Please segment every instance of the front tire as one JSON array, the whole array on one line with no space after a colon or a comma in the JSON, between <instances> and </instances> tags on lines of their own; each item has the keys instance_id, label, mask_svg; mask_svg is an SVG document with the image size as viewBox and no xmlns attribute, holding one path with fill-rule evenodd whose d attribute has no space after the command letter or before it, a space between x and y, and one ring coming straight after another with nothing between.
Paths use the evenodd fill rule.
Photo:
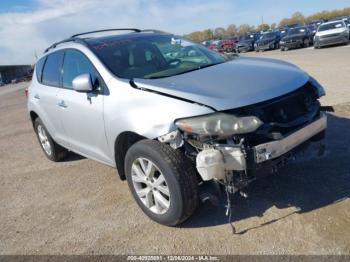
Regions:
<instances>
[{"instance_id":1,"label":"front tire","mask_svg":"<svg viewBox=\"0 0 350 262\"><path fill-rule=\"evenodd\" d=\"M61 160L67 155L68 151L68 150L59 145L54 141L46 128L39 117L35 119L34 124L34 128L40 145L46 157L52 161L57 162Z\"/></svg>"},{"instance_id":2,"label":"front tire","mask_svg":"<svg viewBox=\"0 0 350 262\"><path fill-rule=\"evenodd\" d=\"M133 145L128 151L125 160L125 171L128 184L134 198L139 206L147 216L158 223L169 226L175 226L181 223L191 216L195 210L198 204L198 189L196 173L191 163L184 157L180 151L175 150L168 145L152 140L141 140Z\"/></svg>"}]
</instances>

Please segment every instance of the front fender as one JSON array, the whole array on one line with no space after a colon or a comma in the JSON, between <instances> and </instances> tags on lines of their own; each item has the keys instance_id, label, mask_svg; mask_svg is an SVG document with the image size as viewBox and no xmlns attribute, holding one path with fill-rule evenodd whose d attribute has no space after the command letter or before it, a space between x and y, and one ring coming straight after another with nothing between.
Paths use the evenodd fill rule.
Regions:
<instances>
[{"instance_id":1,"label":"front fender","mask_svg":"<svg viewBox=\"0 0 350 262\"><path fill-rule=\"evenodd\" d=\"M104 111L106 135L110 149L111 158L113 157L114 147L114 143L119 134L126 132L132 132L150 139L154 139L160 136L168 133L176 129L173 121L180 118L206 114L214 112L213 110L205 106L180 100L175 98L152 92L136 89L130 86L128 82L124 82L116 80L111 80L108 86L110 93L104 100Z\"/></svg>"}]
</instances>

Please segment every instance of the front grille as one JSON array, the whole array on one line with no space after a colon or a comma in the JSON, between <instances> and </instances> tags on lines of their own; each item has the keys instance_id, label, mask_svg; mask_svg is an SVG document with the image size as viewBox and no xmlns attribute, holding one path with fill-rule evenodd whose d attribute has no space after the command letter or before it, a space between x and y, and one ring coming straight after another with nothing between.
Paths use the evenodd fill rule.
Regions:
<instances>
[{"instance_id":1,"label":"front grille","mask_svg":"<svg viewBox=\"0 0 350 262\"><path fill-rule=\"evenodd\" d=\"M340 33L336 33L334 34L324 35L320 37L324 39L325 38L337 37L341 35Z\"/></svg>"},{"instance_id":2,"label":"front grille","mask_svg":"<svg viewBox=\"0 0 350 262\"><path fill-rule=\"evenodd\" d=\"M271 100L235 110L230 110L226 112L242 116L252 115L256 116L265 123L261 128L261 133L277 133L284 135L302 126L312 118L319 114L319 103L315 93L309 82L307 84L295 91L280 97Z\"/></svg>"}]
</instances>

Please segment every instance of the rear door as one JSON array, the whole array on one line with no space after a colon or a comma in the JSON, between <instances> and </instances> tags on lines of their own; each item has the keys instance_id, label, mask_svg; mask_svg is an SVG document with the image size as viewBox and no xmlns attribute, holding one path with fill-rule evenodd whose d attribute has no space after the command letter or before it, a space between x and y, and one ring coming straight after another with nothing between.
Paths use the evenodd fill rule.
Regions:
<instances>
[{"instance_id":1,"label":"rear door","mask_svg":"<svg viewBox=\"0 0 350 262\"><path fill-rule=\"evenodd\" d=\"M103 113L103 108L104 92L106 87L102 79L88 58L80 51L73 49L66 49L64 55L62 71L63 72L62 81L62 88L58 93L59 101L60 117L66 134L67 134L66 140L69 142L69 146L72 150L104 162L108 162L108 157L106 152L108 152L107 141L105 133ZM94 88L94 92L78 92L73 89L72 81L76 77L83 74L89 74L91 78Z\"/></svg>"},{"instance_id":2,"label":"rear door","mask_svg":"<svg viewBox=\"0 0 350 262\"><path fill-rule=\"evenodd\" d=\"M56 51L44 57L38 61L36 67L37 85L33 85L34 87L32 91L33 93L33 99L36 104L39 110L39 114L46 127L55 141L63 145L67 145L64 140L64 131L60 120L58 115L59 111L57 106L58 102L58 98L57 95L60 89L61 83L61 68L63 57L64 52L60 51Z\"/></svg>"}]
</instances>

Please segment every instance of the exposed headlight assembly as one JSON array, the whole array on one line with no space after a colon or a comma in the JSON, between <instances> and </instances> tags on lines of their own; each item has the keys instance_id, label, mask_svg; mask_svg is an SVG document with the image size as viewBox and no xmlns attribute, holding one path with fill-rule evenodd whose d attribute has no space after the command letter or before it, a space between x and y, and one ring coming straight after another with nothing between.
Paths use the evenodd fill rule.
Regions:
<instances>
[{"instance_id":1,"label":"exposed headlight assembly","mask_svg":"<svg viewBox=\"0 0 350 262\"><path fill-rule=\"evenodd\" d=\"M178 128L183 131L200 135L215 136L227 136L237 134L243 134L253 132L259 128L263 123L260 119L254 116L237 117L235 116L223 113L214 113L209 115L180 119L175 122L175 123Z\"/></svg>"}]
</instances>

